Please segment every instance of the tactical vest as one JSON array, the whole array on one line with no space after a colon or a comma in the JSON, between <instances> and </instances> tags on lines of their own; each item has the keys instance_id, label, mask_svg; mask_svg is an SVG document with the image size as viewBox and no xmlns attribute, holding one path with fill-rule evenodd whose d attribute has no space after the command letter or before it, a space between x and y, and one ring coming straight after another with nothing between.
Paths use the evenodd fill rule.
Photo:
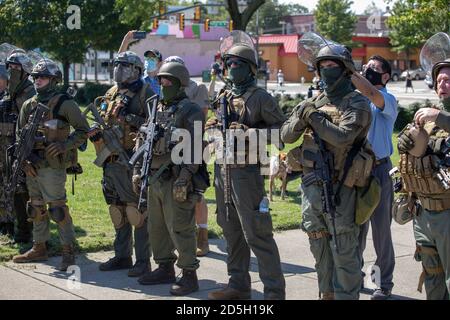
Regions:
<instances>
[{"instance_id":1,"label":"tactical vest","mask_svg":"<svg viewBox=\"0 0 450 320\"><path fill-rule=\"evenodd\" d=\"M139 128L132 127L129 123L124 120L124 112L126 112L127 106L131 104L132 100L137 93L131 91L127 89L119 89L118 86L113 86L105 95L102 100L100 114L104 119L106 124L110 126L118 125L123 134L121 141L122 145L125 150L130 150L134 148L136 138ZM149 85L145 82L140 90L140 113L138 116L144 115L144 111L146 96L146 92ZM119 107L122 103L123 107ZM116 108L120 108L119 112Z\"/></svg>"},{"instance_id":2,"label":"tactical vest","mask_svg":"<svg viewBox=\"0 0 450 320\"><path fill-rule=\"evenodd\" d=\"M248 110L246 106L247 102L254 93L258 90L263 90L262 88L256 87L250 87L246 92L238 97L233 96L232 90L225 90L219 94L217 101L220 101L221 97L226 97L228 104L229 123L236 122L246 125L250 125L245 123L245 117ZM234 153L236 162L239 159L245 159L245 163L248 164L249 162L249 142L247 138L245 141L245 150L238 150L238 146L235 141L235 148ZM222 147L216 146L219 150ZM218 111L222 112L221 110Z\"/></svg>"},{"instance_id":3,"label":"tactical vest","mask_svg":"<svg viewBox=\"0 0 450 320\"><path fill-rule=\"evenodd\" d=\"M351 188L355 186L362 187L366 186L374 165L375 157L370 145L365 138L360 150L355 157L343 185ZM300 151L296 154L300 157L299 162L305 173L313 172L315 162L305 157L305 151L311 152L315 154L319 151L319 147L314 140L313 131L309 125L305 130L303 137L303 142L300 147ZM333 179L337 182L343 178L343 171L346 159L353 145L344 147L336 146L324 141L326 149L333 154L334 170L334 175ZM325 115L327 119L338 127L344 112L340 110L334 105L329 102L325 95L320 95L311 100L316 106L319 111ZM348 103L348 100L357 95L357 92L352 92L343 98L341 105Z\"/></svg>"},{"instance_id":4,"label":"tactical vest","mask_svg":"<svg viewBox=\"0 0 450 320\"><path fill-rule=\"evenodd\" d=\"M417 158L407 153L400 155L399 168L403 183L403 190L406 192L415 192L423 208L433 211L442 211L450 208L450 189L446 190L442 182L439 171L441 158L435 154L427 154L421 158ZM435 125L435 123L427 123L424 128L428 133L431 140L435 140L439 138L447 138L449 134ZM448 167L442 167L442 170L448 171Z\"/></svg>"},{"instance_id":5,"label":"tactical vest","mask_svg":"<svg viewBox=\"0 0 450 320\"><path fill-rule=\"evenodd\" d=\"M44 151L47 146L55 142L65 142L68 138L70 134L70 125L67 119L59 115L60 106L67 100L71 98L64 94L57 94L51 98L47 104L47 106L50 110L40 124L37 133L36 141L34 148L37 151L41 158L45 159L48 165L53 168L63 168L65 169L77 164L77 150L75 149L67 150L64 155L52 158L48 157ZM31 101L32 104L38 104L37 96L34 96Z\"/></svg>"}]
</instances>

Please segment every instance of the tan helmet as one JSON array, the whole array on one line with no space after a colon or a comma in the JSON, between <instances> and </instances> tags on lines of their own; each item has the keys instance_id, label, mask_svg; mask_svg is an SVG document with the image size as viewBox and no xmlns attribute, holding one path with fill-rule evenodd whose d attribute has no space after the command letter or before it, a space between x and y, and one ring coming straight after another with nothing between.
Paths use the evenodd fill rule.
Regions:
<instances>
[{"instance_id":1,"label":"tan helmet","mask_svg":"<svg viewBox=\"0 0 450 320\"><path fill-rule=\"evenodd\" d=\"M422 157L425 153L428 145L429 139L429 135L426 130L422 127L419 127L415 125L410 124L408 130L408 135L412 141L413 141L414 145L412 149L408 151L408 153L415 157L419 157L418 158Z\"/></svg>"},{"instance_id":2,"label":"tan helmet","mask_svg":"<svg viewBox=\"0 0 450 320\"><path fill-rule=\"evenodd\" d=\"M224 55L223 57L226 62L226 58L233 57L237 57L242 59L256 66L258 65L254 49L248 46L238 44L229 49Z\"/></svg>"},{"instance_id":3,"label":"tan helmet","mask_svg":"<svg viewBox=\"0 0 450 320\"><path fill-rule=\"evenodd\" d=\"M179 80L181 84L182 87L188 87L190 78L189 72L185 65L178 62L167 62L162 65L157 75L158 77L165 76L170 76L175 78Z\"/></svg>"},{"instance_id":4,"label":"tan helmet","mask_svg":"<svg viewBox=\"0 0 450 320\"><path fill-rule=\"evenodd\" d=\"M446 60L438 62L432 66L432 75L434 90L437 90L437 78L441 69L446 68L450 68L450 58L446 59Z\"/></svg>"}]
</instances>

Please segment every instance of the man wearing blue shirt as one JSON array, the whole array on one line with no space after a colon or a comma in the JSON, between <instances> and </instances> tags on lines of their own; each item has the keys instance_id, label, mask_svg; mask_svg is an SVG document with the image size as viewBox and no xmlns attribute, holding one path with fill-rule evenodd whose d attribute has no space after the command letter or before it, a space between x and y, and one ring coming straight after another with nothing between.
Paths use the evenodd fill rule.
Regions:
<instances>
[{"instance_id":1,"label":"man wearing blue shirt","mask_svg":"<svg viewBox=\"0 0 450 320\"><path fill-rule=\"evenodd\" d=\"M394 197L392 182L388 172L393 168L390 158L393 152L392 137L394 124L398 114L396 98L386 90L386 85L391 76L391 67L388 61L377 55L370 57L362 75L354 73L352 77L352 82L361 93L370 100L370 106L372 113L372 124L367 136L376 156L376 164L372 174L379 179L382 188L381 199L370 220L374 245L377 256L375 264L380 269L380 279L379 288L374 291L371 300L384 300L390 298L393 285L393 272L395 264L395 258L391 235L392 207ZM366 239L369 227L369 221L361 226L359 241L361 257L366 246Z\"/></svg>"}]
</instances>

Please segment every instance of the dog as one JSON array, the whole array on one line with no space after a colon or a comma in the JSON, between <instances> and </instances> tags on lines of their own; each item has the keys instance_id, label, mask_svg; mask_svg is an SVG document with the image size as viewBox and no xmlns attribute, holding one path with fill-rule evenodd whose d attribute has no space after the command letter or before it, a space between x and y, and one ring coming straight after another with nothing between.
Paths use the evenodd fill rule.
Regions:
<instances>
[{"instance_id":1,"label":"dog","mask_svg":"<svg viewBox=\"0 0 450 320\"><path fill-rule=\"evenodd\" d=\"M281 188L281 199L283 200L285 199L287 182L288 175L291 171L287 163L287 153L281 153L277 156L272 156L270 160L270 171L269 178L270 176L269 193L269 197L270 201L273 201L273 192L275 185L275 181L278 177L282 181Z\"/></svg>"}]
</instances>

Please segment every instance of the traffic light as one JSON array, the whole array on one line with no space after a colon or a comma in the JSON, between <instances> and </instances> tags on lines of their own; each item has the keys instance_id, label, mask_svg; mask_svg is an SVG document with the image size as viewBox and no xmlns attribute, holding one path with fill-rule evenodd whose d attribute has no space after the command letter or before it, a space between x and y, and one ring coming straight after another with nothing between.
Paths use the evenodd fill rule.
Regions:
<instances>
[{"instance_id":1,"label":"traffic light","mask_svg":"<svg viewBox=\"0 0 450 320\"><path fill-rule=\"evenodd\" d=\"M233 20L230 20L229 23L229 31L232 32L233 30L233 26L234 28L233 24Z\"/></svg>"},{"instance_id":2,"label":"traffic light","mask_svg":"<svg viewBox=\"0 0 450 320\"><path fill-rule=\"evenodd\" d=\"M210 30L210 19L205 19L204 24L204 30L205 32L209 32Z\"/></svg>"},{"instance_id":3,"label":"traffic light","mask_svg":"<svg viewBox=\"0 0 450 320\"><path fill-rule=\"evenodd\" d=\"M185 16L183 13L179 15L179 29L182 31L184 31L185 25Z\"/></svg>"},{"instance_id":4,"label":"traffic light","mask_svg":"<svg viewBox=\"0 0 450 320\"><path fill-rule=\"evenodd\" d=\"M152 28L154 29L158 29L159 25L159 20L156 18L153 19Z\"/></svg>"},{"instance_id":5,"label":"traffic light","mask_svg":"<svg viewBox=\"0 0 450 320\"><path fill-rule=\"evenodd\" d=\"M196 8L195 6L194 13L194 20L196 21L200 21L201 17L201 8L202 7L198 6Z\"/></svg>"}]
</instances>

